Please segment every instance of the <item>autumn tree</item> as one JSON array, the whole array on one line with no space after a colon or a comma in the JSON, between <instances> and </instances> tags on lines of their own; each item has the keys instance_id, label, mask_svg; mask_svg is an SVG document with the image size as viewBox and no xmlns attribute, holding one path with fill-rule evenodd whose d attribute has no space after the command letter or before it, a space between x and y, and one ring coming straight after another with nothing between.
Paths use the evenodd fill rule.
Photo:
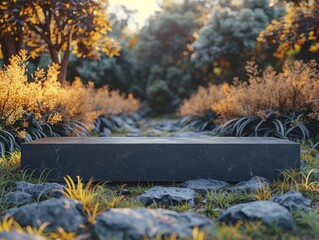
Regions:
<instances>
[{"instance_id":1,"label":"autumn tree","mask_svg":"<svg viewBox=\"0 0 319 240\"><path fill-rule=\"evenodd\" d=\"M319 51L319 0L306 0L300 1L294 0L296 1L285 1L285 12L284 16L274 20L267 26L265 30L260 33L258 40L265 45L273 45L277 47L274 56L281 59L287 56L287 54L291 54L295 55L297 54L301 55L301 58L315 58L316 54L315 53Z\"/></svg>"},{"instance_id":2,"label":"autumn tree","mask_svg":"<svg viewBox=\"0 0 319 240\"><path fill-rule=\"evenodd\" d=\"M71 52L75 53L78 57L82 57L94 59L98 59L103 52L110 56L118 55L119 47L118 43L111 38L106 36L111 30L111 24L106 15L108 4L108 0L88 0L84 1L78 0L45 0L41 1L35 0L3 0L0 4L1 27L0 42L3 55L6 59L12 55L17 53L23 45L30 51L31 57L35 58L47 51L50 55L53 62L60 65L59 81L63 84L66 74L69 59Z\"/></svg>"}]
</instances>

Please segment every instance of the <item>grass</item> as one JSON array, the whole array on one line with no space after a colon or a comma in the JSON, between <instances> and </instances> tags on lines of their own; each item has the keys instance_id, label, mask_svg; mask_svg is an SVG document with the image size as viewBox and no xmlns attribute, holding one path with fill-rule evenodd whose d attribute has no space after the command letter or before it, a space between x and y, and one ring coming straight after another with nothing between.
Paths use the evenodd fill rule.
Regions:
<instances>
[{"instance_id":1,"label":"grass","mask_svg":"<svg viewBox=\"0 0 319 240\"><path fill-rule=\"evenodd\" d=\"M225 240L229 239L233 240L250 239L319 239L319 174L315 173L315 169L319 169L319 160L317 154L317 150L311 149L308 145L303 145L301 159L306 160L308 165L303 165L300 172L293 170L286 170L281 173L281 178L275 181L271 182L269 187L265 186L257 192L234 192L224 191L212 192L204 194L197 194L195 198L195 205L191 206L185 203L174 206L164 206L154 203L148 208L163 208L179 212L192 211L206 216L216 223L217 231L215 236L207 235L207 233L195 228L191 239L198 240ZM282 232L278 229L271 229L267 227L260 222L239 222L234 225L228 225L216 222L216 220L223 210L235 204L260 200L268 200L275 194L280 194L293 189L301 192L306 196L312 199L313 202L311 211L294 212L293 216L297 225L297 232ZM153 186L152 184L120 185L116 186L106 183L94 183L93 180L85 183L79 178L74 182L70 177L66 176L65 181L66 185L64 191L66 197L76 199L82 202L83 206L83 215L87 217L89 225L94 223L96 216L100 213L110 208L130 208L143 207L137 196ZM42 183L46 181L46 175L45 171L40 178L36 178L33 172L19 170L20 152L15 152L7 156L0 158L0 211L2 212L12 206L5 203L5 195L14 189L14 183L17 181L25 181L33 183ZM4 218L0 223L0 231L8 231L12 230L20 232L27 232L36 235L46 236L50 239L76 239L76 233L69 233L60 228L54 232L46 232L46 225L42 225L38 228L33 228L29 227L23 228L16 223L13 219ZM165 237L159 236L154 239L159 239L178 240L176 236Z\"/></svg>"}]
</instances>

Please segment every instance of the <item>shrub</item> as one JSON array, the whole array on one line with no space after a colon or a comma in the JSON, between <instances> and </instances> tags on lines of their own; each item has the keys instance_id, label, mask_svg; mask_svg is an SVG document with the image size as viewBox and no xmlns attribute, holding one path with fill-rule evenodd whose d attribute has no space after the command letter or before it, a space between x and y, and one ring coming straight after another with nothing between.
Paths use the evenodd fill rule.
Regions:
<instances>
[{"instance_id":1,"label":"shrub","mask_svg":"<svg viewBox=\"0 0 319 240\"><path fill-rule=\"evenodd\" d=\"M207 88L200 86L198 89L197 93L192 95L189 100L185 100L179 111L180 115L185 117L190 115L193 116L204 116L207 111L211 108L212 104L213 104L219 101L224 98L224 92L222 89L228 85L221 85L219 86L215 85L211 85Z\"/></svg>"},{"instance_id":2,"label":"shrub","mask_svg":"<svg viewBox=\"0 0 319 240\"><path fill-rule=\"evenodd\" d=\"M319 76L317 63L313 60L306 64L301 61L290 62L285 63L281 72L277 72L270 66L263 71L259 70L257 65L253 63L248 63L246 68L249 78L247 82L242 82L235 78L232 84L219 86L211 85L208 90L199 89L198 93L183 104L180 113L184 115L203 116L204 111L211 111L215 113L215 117L214 122L222 125L214 130L218 134L242 136L272 136L284 138L288 138L293 140L304 139L317 136L319 132L318 123Z\"/></svg>"},{"instance_id":3,"label":"shrub","mask_svg":"<svg viewBox=\"0 0 319 240\"><path fill-rule=\"evenodd\" d=\"M0 70L0 155L7 151L12 152L21 142L44 137L53 136L78 134L82 132L87 132L93 129L95 120L102 115L125 113L128 114L137 111L140 107L140 102L131 95L127 97L121 94L117 91L109 91L107 87L99 89L95 89L92 83L85 85L81 83L80 79L76 79L73 83L62 87L58 80L58 76L59 72L58 65L54 64L49 67L47 73L43 69L39 69L31 75L29 81L26 72L28 56L26 51L21 51L19 55L11 57L9 65Z\"/></svg>"}]
</instances>

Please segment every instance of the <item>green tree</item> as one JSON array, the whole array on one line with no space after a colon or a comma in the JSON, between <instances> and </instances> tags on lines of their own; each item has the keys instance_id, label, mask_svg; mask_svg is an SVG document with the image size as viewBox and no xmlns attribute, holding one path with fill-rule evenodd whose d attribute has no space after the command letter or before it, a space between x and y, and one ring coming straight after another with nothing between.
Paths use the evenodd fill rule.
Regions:
<instances>
[{"instance_id":1,"label":"green tree","mask_svg":"<svg viewBox=\"0 0 319 240\"><path fill-rule=\"evenodd\" d=\"M100 87L106 85L111 89L118 89L122 92L127 92L125 93L134 92L135 88L133 82L136 62L132 52L132 45L135 40L136 33L129 29L129 24L134 24L134 14L137 12L124 6L120 6L113 12L116 12L107 14L112 25L112 32L109 33L109 37L113 38L120 44L121 48L120 56L111 59L107 54L102 54L100 60L96 61L89 59L79 58L75 55L71 55L68 71L67 79L74 79L75 76L80 76L82 81L86 83L89 81L93 81L96 87Z\"/></svg>"},{"instance_id":2,"label":"green tree","mask_svg":"<svg viewBox=\"0 0 319 240\"><path fill-rule=\"evenodd\" d=\"M174 111L183 98L190 96L199 84L200 79L196 78L195 74L196 72L190 59L190 44L194 39L194 33L199 29L202 24L202 16L203 4L199 1L185 1L181 3L171 3L163 6L160 12L150 18L148 24L142 29L138 35L137 45L134 49L134 55L137 61L136 69L135 86L136 94L141 98L146 100L146 104L150 106L153 111L162 113L170 111ZM162 99L166 100L165 105ZM159 95L163 93L163 98Z\"/></svg>"},{"instance_id":3,"label":"green tree","mask_svg":"<svg viewBox=\"0 0 319 240\"><path fill-rule=\"evenodd\" d=\"M238 1L234 4L235 1L221 1L220 5L213 7L212 11L207 23L199 32L198 38L192 45L194 49L193 57L195 63L208 73L213 73L209 76L219 81L232 81L233 76L238 76L242 79L245 78L245 62L254 58L254 53L256 49L256 40L259 34L269 23L272 18L276 16L276 9L269 7L269 0L245 0L240 2ZM258 61L262 57L259 54Z\"/></svg>"}]
</instances>

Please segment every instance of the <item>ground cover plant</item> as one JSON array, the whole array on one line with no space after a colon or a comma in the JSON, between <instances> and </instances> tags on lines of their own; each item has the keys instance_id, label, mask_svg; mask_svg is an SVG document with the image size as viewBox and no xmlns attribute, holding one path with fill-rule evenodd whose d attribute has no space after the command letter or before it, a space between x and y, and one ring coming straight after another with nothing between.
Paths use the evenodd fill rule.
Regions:
<instances>
[{"instance_id":1,"label":"ground cover plant","mask_svg":"<svg viewBox=\"0 0 319 240\"><path fill-rule=\"evenodd\" d=\"M187 203L169 204L154 203L146 208L151 209L164 209L182 213L189 212L200 214L213 221L216 225L216 231L194 227L190 238L178 238L178 235L159 235L154 238L145 237L144 239L192 239L196 240L209 239L215 240L230 239L317 239L319 235L319 227L318 223L319 217L319 187L318 182L319 178L318 171L319 161L317 151L304 144L301 157L304 161L300 172L289 170L283 172L278 180L271 182L269 186L263 186L256 192L230 192L226 190L215 192L197 193L195 197L195 204L191 205ZM87 220L85 232L69 231L60 227L54 231L50 230L49 222L42 222L38 225L26 226L21 224L21 220L5 215L6 211L16 206L8 201L8 194L16 192L15 182L24 181L36 184L42 184L46 182L45 173L42 178L35 178L32 173L19 170L19 152L1 158L1 194L0 199L1 211L0 234L12 232L34 236L41 236L45 239L98 239L90 227L94 225L101 214L109 209L144 208L139 196L144 192L154 186L145 184L132 185L90 182L84 183L80 177L74 180L67 176L61 192L65 198L78 200L83 206L81 213ZM259 221L239 221L233 224L226 224L218 221L218 218L225 209L238 204L247 202L267 200L276 195L284 193L290 190L297 190L312 201L308 209L296 209L292 212L296 227L295 231L287 230L283 231L277 228L272 228ZM40 198L32 201L38 204L46 200Z\"/></svg>"}]
</instances>

